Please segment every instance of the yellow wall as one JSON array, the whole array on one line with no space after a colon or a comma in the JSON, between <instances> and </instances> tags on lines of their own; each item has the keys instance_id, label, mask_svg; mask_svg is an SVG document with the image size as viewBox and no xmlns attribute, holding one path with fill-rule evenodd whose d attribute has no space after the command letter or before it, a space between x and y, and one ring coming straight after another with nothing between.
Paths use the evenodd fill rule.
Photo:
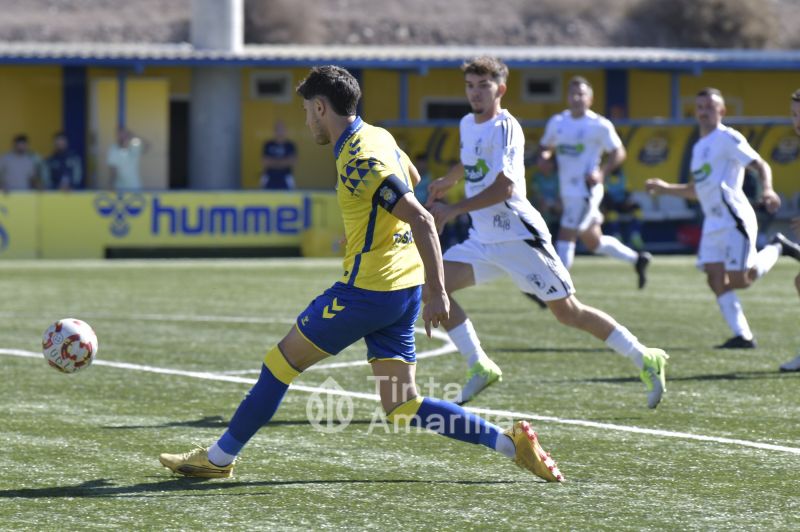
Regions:
<instances>
[{"instance_id":1,"label":"yellow wall","mask_svg":"<svg viewBox=\"0 0 800 532\"><path fill-rule=\"evenodd\" d=\"M303 188L329 189L334 187L336 174L334 164L332 146L319 146L312 139L305 125L305 117L301 99L292 92L292 97L287 103L253 98L250 89L251 73L264 69L242 68L242 112L241 161L242 177L241 182L243 188L258 188L261 171L261 156L263 143L273 137L274 125L277 120L282 120L287 126L289 138L296 144L298 152L298 162L295 168L295 177L297 186ZM308 73L308 69L289 69L292 75L292 87L296 86ZM287 69L275 69L282 72Z\"/></svg>"},{"instance_id":2,"label":"yellow wall","mask_svg":"<svg viewBox=\"0 0 800 532\"><path fill-rule=\"evenodd\" d=\"M141 157L140 172L143 187L150 189L163 189L168 187L169 107L168 93L169 89L168 80L132 76L126 79L126 127L147 141L149 148ZM90 125L89 166L89 184L94 187L107 188L109 184L109 171L106 159L109 147L115 142L118 123L118 79L97 76L91 81L89 91Z\"/></svg>"},{"instance_id":3,"label":"yellow wall","mask_svg":"<svg viewBox=\"0 0 800 532\"><path fill-rule=\"evenodd\" d=\"M12 139L15 135L23 133L28 135L31 149L43 157L49 155L53 148L52 140L53 134L62 128L62 68L58 66L0 66L0 154L10 150Z\"/></svg>"},{"instance_id":4,"label":"yellow wall","mask_svg":"<svg viewBox=\"0 0 800 532\"><path fill-rule=\"evenodd\" d=\"M700 89L711 86L719 89L727 99L736 99L742 102L742 116L788 116L789 110L789 95L800 86L800 79L796 72L784 71L726 71L722 72L708 71L697 77L686 75L680 78L680 91L688 116L692 116L694 96ZM734 114L733 109L729 107L729 114Z\"/></svg>"},{"instance_id":5,"label":"yellow wall","mask_svg":"<svg viewBox=\"0 0 800 532\"><path fill-rule=\"evenodd\" d=\"M628 116L632 119L642 119L658 117L670 117L671 107L671 79L670 74L666 73L636 70L629 71L628 88Z\"/></svg>"}]
</instances>

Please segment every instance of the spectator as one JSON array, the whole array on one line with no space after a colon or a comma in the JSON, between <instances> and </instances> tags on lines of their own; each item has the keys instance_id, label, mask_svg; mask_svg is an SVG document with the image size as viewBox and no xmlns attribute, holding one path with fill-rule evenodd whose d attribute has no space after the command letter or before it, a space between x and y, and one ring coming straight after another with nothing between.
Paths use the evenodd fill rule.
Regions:
<instances>
[{"instance_id":1,"label":"spectator","mask_svg":"<svg viewBox=\"0 0 800 532\"><path fill-rule=\"evenodd\" d=\"M131 131L124 127L119 127L117 134L117 142L109 148L107 158L110 171L110 188L120 190L140 190L142 186L139 168L142 154L148 150L149 144L141 138L134 135Z\"/></svg>"},{"instance_id":2,"label":"spectator","mask_svg":"<svg viewBox=\"0 0 800 532\"><path fill-rule=\"evenodd\" d=\"M428 186L432 180L428 166L427 155L422 153L415 156L414 164L420 176L420 181L414 188L414 194L418 201L423 205L427 202L428 194Z\"/></svg>"},{"instance_id":3,"label":"spectator","mask_svg":"<svg viewBox=\"0 0 800 532\"><path fill-rule=\"evenodd\" d=\"M45 161L43 166L44 182L50 189L65 191L82 187L82 166L80 157L69 148L68 138L64 132L59 132L54 135L54 151Z\"/></svg>"},{"instance_id":4,"label":"spectator","mask_svg":"<svg viewBox=\"0 0 800 532\"><path fill-rule=\"evenodd\" d=\"M14 137L12 144L12 150L0 157L0 188L4 193L13 190L29 190L33 188L41 188L40 170L41 160L37 155L29 150L28 137L24 134L20 134Z\"/></svg>"},{"instance_id":5,"label":"spectator","mask_svg":"<svg viewBox=\"0 0 800 532\"><path fill-rule=\"evenodd\" d=\"M617 168L606 178L604 195L601 205L601 211L605 216L608 233L629 245L634 249L641 250L644 245L641 234L641 206L633 200L627 186L626 176L621 168Z\"/></svg>"},{"instance_id":6,"label":"spectator","mask_svg":"<svg viewBox=\"0 0 800 532\"><path fill-rule=\"evenodd\" d=\"M286 126L281 120L275 122L274 133L274 138L264 143L262 153L262 161L263 171L260 182L261 188L273 190L287 190L294 189L293 167L297 159L297 152L295 144L287 138Z\"/></svg>"},{"instance_id":7,"label":"spectator","mask_svg":"<svg viewBox=\"0 0 800 532\"><path fill-rule=\"evenodd\" d=\"M563 210L559 191L559 178L554 157L546 161L542 161L542 165L534 166L534 172L531 178L530 186L531 202L536 209L540 212L549 228L553 234L557 234L560 218Z\"/></svg>"}]
</instances>

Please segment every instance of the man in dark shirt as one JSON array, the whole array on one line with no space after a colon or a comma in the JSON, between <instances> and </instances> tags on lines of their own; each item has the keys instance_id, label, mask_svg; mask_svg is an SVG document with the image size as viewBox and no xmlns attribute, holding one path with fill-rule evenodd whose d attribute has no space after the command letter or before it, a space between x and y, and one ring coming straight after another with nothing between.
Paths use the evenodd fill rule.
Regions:
<instances>
[{"instance_id":1,"label":"man in dark shirt","mask_svg":"<svg viewBox=\"0 0 800 532\"><path fill-rule=\"evenodd\" d=\"M263 147L262 156L263 172L261 178L261 187L265 189L282 190L287 190L295 188L293 173L293 168L297 158L297 152L295 144L287 138L286 125L281 121L277 121L275 125L275 135L273 139L266 142Z\"/></svg>"},{"instance_id":2,"label":"man in dark shirt","mask_svg":"<svg viewBox=\"0 0 800 532\"><path fill-rule=\"evenodd\" d=\"M50 189L66 190L82 188L82 167L80 157L69 149L68 138L63 132L59 132L54 135L54 151L46 160L44 165L45 177L45 181Z\"/></svg>"}]
</instances>

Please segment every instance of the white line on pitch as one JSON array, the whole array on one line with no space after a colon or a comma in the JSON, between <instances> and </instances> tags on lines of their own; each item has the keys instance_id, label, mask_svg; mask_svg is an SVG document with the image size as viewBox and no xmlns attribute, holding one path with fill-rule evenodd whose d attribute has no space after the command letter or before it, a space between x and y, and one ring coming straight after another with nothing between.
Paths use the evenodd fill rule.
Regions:
<instances>
[{"instance_id":1,"label":"white line on pitch","mask_svg":"<svg viewBox=\"0 0 800 532\"><path fill-rule=\"evenodd\" d=\"M709 436L688 433L596 422L583 420L544 416L521 412L468 407L465 409L475 413L503 417L534 420L560 424L586 427L599 429L681 439L725 444L800 455L800 448L730 438ZM189 371L102 360L95 360L93 365L160 374L181 376L207 380L249 384L254 384L256 379L202 372ZM291 389L310 393L334 395L363 399L378 402L380 397L374 394L292 384ZM42 354L16 349L0 349L0 355L5 355L29 358L41 358Z\"/></svg>"}]
</instances>

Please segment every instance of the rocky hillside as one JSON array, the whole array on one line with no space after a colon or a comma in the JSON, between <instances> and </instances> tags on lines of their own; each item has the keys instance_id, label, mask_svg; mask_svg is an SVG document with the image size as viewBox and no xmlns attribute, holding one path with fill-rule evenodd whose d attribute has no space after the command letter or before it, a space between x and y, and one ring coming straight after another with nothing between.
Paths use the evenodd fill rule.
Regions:
<instances>
[{"instance_id":1,"label":"rocky hillside","mask_svg":"<svg viewBox=\"0 0 800 532\"><path fill-rule=\"evenodd\" d=\"M504 0L491 3L481 0L405 0L401 2L385 0L246 0L246 41L252 42L288 43L535 45L622 46L698 46L800 48L800 6L796 0ZM0 41L180 42L189 40L191 0L0 0Z\"/></svg>"}]
</instances>

